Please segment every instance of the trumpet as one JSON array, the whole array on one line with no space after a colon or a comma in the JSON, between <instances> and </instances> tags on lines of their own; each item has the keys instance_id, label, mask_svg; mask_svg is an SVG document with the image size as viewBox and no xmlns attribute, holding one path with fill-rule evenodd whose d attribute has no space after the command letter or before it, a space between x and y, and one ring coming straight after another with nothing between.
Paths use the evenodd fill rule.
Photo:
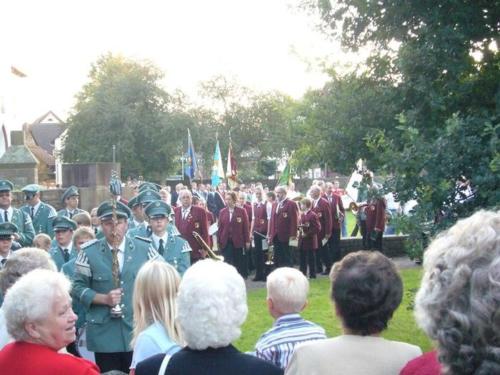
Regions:
<instances>
[{"instance_id":1,"label":"trumpet","mask_svg":"<svg viewBox=\"0 0 500 375\"><path fill-rule=\"evenodd\" d=\"M197 232L193 231L192 233L194 238L204 251L206 251L208 258L218 261L224 261L224 257L216 254L213 251L209 246Z\"/></svg>"},{"instance_id":2,"label":"trumpet","mask_svg":"<svg viewBox=\"0 0 500 375\"><path fill-rule=\"evenodd\" d=\"M274 247L273 245L269 245L267 253L267 260L265 261L265 265L270 267L274 266Z\"/></svg>"}]
</instances>

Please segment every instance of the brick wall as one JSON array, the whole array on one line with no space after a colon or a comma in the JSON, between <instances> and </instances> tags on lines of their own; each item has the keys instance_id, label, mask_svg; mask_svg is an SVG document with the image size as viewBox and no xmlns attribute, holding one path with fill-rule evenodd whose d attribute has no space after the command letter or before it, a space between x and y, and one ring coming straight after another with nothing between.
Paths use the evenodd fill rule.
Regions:
<instances>
[{"instance_id":1,"label":"brick wall","mask_svg":"<svg viewBox=\"0 0 500 375\"><path fill-rule=\"evenodd\" d=\"M396 257L405 256L404 246L408 236L404 235L387 235L383 237L383 252L386 256L391 257ZM341 239L341 244L342 254L345 255L351 252L362 250L362 239L359 237L349 237Z\"/></svg>"}]
</instances>

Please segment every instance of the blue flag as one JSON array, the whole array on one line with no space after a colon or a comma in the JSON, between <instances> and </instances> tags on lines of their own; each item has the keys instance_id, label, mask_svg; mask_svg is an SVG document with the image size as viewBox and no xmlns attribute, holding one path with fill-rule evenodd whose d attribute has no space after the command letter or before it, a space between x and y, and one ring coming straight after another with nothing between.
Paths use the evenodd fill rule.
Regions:
<instances>
[{"instance_id":1,"label":"blue flag","mask_svg":"<svg viewBox=\"0 0 500 375\"><path fill-rule=\"evenodd\" d=\"M188 145L186 163L184 173L190 180L194 179L195 176L197 171L197 165L196 156L192 140L189 129L188 130Z\"/></svg>"},{"instance_id":2,"label":"blue flag","mask_svg":"<svg viewBox=\"0 0 500 375\"><path fill-rule=\"evenodd\" d=\"M214 154L212 172L211 179L211 183L213 187L217 187L222 181L224 178L224 173L221 154L219 143L218 139L217 141Z\"/></svg>"}]
</instances>

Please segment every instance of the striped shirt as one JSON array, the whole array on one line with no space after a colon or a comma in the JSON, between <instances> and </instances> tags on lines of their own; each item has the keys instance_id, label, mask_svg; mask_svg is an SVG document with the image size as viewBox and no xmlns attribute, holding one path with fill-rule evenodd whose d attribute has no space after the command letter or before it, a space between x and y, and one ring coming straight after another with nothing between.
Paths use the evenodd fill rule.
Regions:
<instances>
[{"instance_id":1,"label":"striped shirt","mask_svg":"<svg viewBox=\"0 0 500 375\"><path fill-rule=\"evenodd\" d=\"M276 320L272 328L262 335L256 344L255 349L255 355L260 358L271 362L283 369L285 368L292 356L295 346L304 342L325 339L326 337L324 329L318 325L309 321L305 320L298 314L288 314L282 316Z\"/></svg>"}]
</instances>

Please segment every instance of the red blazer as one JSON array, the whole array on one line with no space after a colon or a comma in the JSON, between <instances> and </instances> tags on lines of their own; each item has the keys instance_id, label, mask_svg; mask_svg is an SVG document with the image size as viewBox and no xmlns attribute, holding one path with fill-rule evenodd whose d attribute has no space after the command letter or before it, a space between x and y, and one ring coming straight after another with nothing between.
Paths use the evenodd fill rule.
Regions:
<instances>
[{"instance_id":1,"label":"red blazer","mask_svg":"<svg viewBox=\"0 0 500 375\"><path fill-rule=\"evenodd\" d=\"M210 211L206 210L206 211L208 226L209 228L215 221L214 216ZM211 249L213 246L212 236L209 235L208 237L209 242L206 243L209 245Z\"/></svg>"},{"instance_id":2,"label":"red blazer","mask_svg":"<svg viewBox=\"0 0 500 375\"><path fill-rule=\"evenodd\" d=\"M318 241L321 242L325 237L329 237L332 232L332 219L331 208L329 202L324 198L319 198L317 205L312 209L317 215L321 225L321 229L318 234Z\"/></svg>"},{"instance_id":3,"label":"red blazer","mask_svg":"<svg viewBox=\"0 0 500 375\"><path fill-rule=\"evenodd\" d=\"M247 215L249 223L249 231L250 229L250 224L253 219L252 205L249 203L245 203L243 208L244 208L247 213Z\"/></svg>"},{"instance_id":4,"label":"red blazer","mask_svg":"<svg viewBox=\"0 0 500 375\"><path fill-rule=\"evenodd\" d=\"M250 242L248 216L245 209L235 206L231 221L229 221L229 208L227 207L220 210L218 225L218 237L219 249L225 248L230 238L231 239L235 248L242 248L246 247L246 243Z\"/></svg>"},{"instance_id":5,"label":"red blazer","mask_svg":"<svg viewBox=\"0 0 500 375\"><path fill-rule=\"evenodd\" d=\"M266 202L264 201L265 202L255 203L253 205L254 221L254 225L253 230L260 233L264 235L267 235L268 227L267 212L266 207Z\"/></svg>"},{"instance_id":6,"label":"red blazer","mask_svg":"<svg viewBox=\"0 0 500 375\"><path fill-rule=\"evenodd\" d=\"M96 375L100 374L99 368L95 364L84 359L67 354L61 354L45 346L20 341L6 345L0 352L0 368L2 374L31 375L53 374Z\"/></svg>"},{"instance_id":7,"label":"red blazer","mask_svg":"<svg viewBox=\"0 0 500 375\"><path fill-rule=\"evenodd\" d=\"M332 230L340 230L341 226L341 222L340 218L341 216L340 212L341 213L345 216L345 210L340 196L335 194L332 194L332 196L327 196L327 200L329 201L331 210L332 218Z\"/></svg>"},{"instance_id":8,"label":"red blazer","mask_svg":"<svg viewBox=\"0 0 500 375\"><path fill-rule=\"evenodd\" d=\"M318 249L318 234L321 230L321 225L317 214L313 210L309 210L308 212L301 214L300 220L300 224L303 225L302 229L299 233L299 249L308 250L314 250Z\"/></svg>"},{"instance_id":9,"label":"red blazer","mask_svg":"<svg viewBox=\"0 0 500 375\"><path fill-rule=\"evenodd\" d=\"M269 225L269 236L273 241L276 236L280 242L288 242L291 237L296 237L297 233L298 211L297 203L289 199L285 199L281 207L278 207L278 203L274 202Z\"/></svg>"},{"instance_id":10,"label":"red blazer","mask_svg":"<svg viewBox=\"0 0 500 375\"><path fill-rule=\"evenodd\" d=\"M198 259L202 257L201 248L193 237L192 232L195 231L200 235L207 244L209 243L208 226L206 211L204 208L196 206L191 206L190 212L185 221L182 217L182 206L174 208L175 216L175 224L181 235L189 244L192 250L191 255L192 259Z\"/></svg>"}]
</instances>

